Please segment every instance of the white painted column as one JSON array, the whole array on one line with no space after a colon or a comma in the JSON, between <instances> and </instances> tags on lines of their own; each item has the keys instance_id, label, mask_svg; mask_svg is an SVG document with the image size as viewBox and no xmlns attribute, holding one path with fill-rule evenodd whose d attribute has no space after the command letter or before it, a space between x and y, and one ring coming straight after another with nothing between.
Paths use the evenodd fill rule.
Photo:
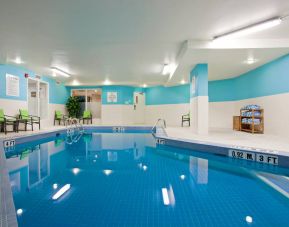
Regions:
<instances>
[{"instance_id":1,"label":"white painted column","mask_svg":"<svg viewBox=\"0 0 289 227\"><path fill-rule=\"evenodd\" d=\"M190 104L191 126L191 130L195 133L199 134L203 134L203 135L208 133L209 100L208 99L208 68L207 64L198 64L191 72L190 78L191 84L191 89L190 94L191 92Z\"/></svg>"}]
</instances>

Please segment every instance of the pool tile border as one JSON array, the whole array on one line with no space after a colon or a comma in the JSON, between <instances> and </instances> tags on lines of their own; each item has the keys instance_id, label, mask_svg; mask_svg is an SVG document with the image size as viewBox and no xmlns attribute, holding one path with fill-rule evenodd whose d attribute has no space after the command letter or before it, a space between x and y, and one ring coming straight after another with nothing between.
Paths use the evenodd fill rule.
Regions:
<instances>
[{"instance_id":1,"label":"pool tile border","mask_svg":"<svg viewBox=\"0 0 289 227\"><path fill-rule=\"evenodd\" d=\"M224 144L205 141L190 139L183 139L179 138L171 137L163 133L159 134L156 132L155 137L158 143L174 147L187 149L191 150L204 152L213 154L225 156L229 158L229 154L230 150L234 150L244 152L248 152L263 155L278 156L278 166L281 167L289 168L289 152L280 151L276 150L271 150L251 147L241 146L235 146ZM263 163L266 165L268 164ZM243 160L246 161L248 160Z\"/></svg>"}]
</instances>

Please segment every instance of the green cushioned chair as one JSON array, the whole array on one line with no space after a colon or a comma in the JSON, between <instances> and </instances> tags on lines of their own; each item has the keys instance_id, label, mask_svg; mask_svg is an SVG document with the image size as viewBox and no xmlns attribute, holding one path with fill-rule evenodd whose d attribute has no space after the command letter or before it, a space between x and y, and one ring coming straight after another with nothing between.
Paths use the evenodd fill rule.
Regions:
<instances>
[{"instance_id":1,"label":"green cushioned chair","mask_svg":"<svg viewBox=\"0 0 289 227\"><path fill-rule=\"evenodd\" d=\"M60 126L61 124L62 121L65 126L65 120L69 117L65 115L60 111L58 110L55 111L54 120L54 124L55 126L57 120Z\"/></svg>"},{"instance_id":2,"label":"green cushioned chair","mask_svg":"<svg viewBox=\"0 0 289 227\"><path fill-rule=\"evenodd\" d=\"M40 129L40 117L38 116L34 116L29 114L28 110L24 109L20 109L19 112L20 112L19 117L19 123L24 123L25 127L25 131L27 131L27 125L31 125L32 130L32 132L34 128L33 127L34 124L38 124L39 126L39 131Z\"/></svg>"},{"instance_id":3,"label":"green cushioned chair","mask_svg":"<svg viewBox=\"0 0 289 227\"><path fill-rule=\"evenodd\" d=\"M12 116L5 115L3 109L0 109L0 131L3 131L6 135L7 133L8 132L18 132L18 122L16 118ZM14 128L13 129L12 131L8 131L7 129L7 126L10 125Z\"/></svg>"},{"instance_id":4,"label":"green cushioned chair","mask_svg":"<svg viewBox=\"0 0 289 227\"><path fill-rule=\"evenodd\" d=\"M88 110L87 110L83 112L83 116L79 119L79 123L82 119L84 125L84 123L86 119L88 123L90 120L91 125L92 123L92 115L90 111Z\"/></svg>"},{"instance_id":5,"label":"green cushioned chair","mask_svg":"<svg viewBox=\"0 0 289 227\"><path fill-rule=\"evenodd\" d=\"M189 127L190 125L190 113L183 115L182 116L182 123L181 124L183 128L184 122L188 122Z\"/></svg>"}]
</instances>

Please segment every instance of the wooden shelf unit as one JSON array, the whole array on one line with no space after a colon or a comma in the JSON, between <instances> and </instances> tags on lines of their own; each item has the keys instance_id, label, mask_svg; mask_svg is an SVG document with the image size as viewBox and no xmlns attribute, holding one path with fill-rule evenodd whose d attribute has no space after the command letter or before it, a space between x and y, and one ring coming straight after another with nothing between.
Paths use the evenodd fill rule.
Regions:
<instances>
[{"instance_id":1,"label":"wooden shelf unit","mask_svg":"<svg viewBox=\"0 0 289 227\"><path fill-rule=\"evenodd\" d=\"M262 109L241 109L240 112L240 130L243 131L253 133L259 133L263 134L264 132L264 110ZM248 119L252 119L252 123L243 123L241 120L245 118ZM253 114L250 116L241 116L246 112L250 112ZM254 119L259 119L260 121L260 123L259 124L255 124ZM260 116L255 116L255 112L260 112Z\"/></svg>"}]
</instances>

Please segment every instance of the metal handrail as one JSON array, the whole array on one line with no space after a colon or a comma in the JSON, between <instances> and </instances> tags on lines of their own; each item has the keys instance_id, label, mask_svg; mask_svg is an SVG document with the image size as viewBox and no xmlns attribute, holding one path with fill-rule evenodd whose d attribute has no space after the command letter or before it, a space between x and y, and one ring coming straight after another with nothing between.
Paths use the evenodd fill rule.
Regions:
<instances>
[{"instance_id":1,"label":"metal handrail","mask_svg":"<svg viewBox=\"0 0 289 227\"><path fill-rule=\"evenodd\" d=\"M67 132L67 136L66 143L70 145L79 141L79 140L83 134L84 133L84 129L82 124L78 122L78 119L74 118L69 118L65 120L65 123ZM73 134L71 131L73 128L73 132L78 131L78 136L76 133L74 139L73 136L74 132ZM69 140L70 138L70 142Z\"/></svg>"},{"instance_id":2,"label":"metal handrail","mask_svg":"<svg viewBox=\"0 0 289 227\"><path fill-rule=\"evenodd\" d=\"M157 127L159 122L162 122L165 129L166 127L166 121L163 119L159 118L156 122L152 129L152 132L154 132L154 131Z\"/></svg>"}]
</instances>

